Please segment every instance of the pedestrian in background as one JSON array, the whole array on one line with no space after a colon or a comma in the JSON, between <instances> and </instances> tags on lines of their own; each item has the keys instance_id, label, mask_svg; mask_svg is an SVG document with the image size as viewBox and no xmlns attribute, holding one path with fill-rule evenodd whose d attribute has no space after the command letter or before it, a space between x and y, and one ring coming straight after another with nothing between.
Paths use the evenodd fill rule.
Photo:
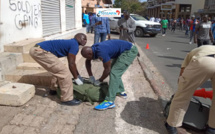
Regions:
<instances>
[{"instance_id":1,"label":"pedestrian in background","mask_svg":"<svg viewBox=\"0 0 215 134\"><path fill-rule=\"evenodd\" d=\"M189 44L192 44L192 42L195 30L195 27L197 23L197 20L195 19L195 15L192 15L191 19L189 23L190 31L190 40Z\"/></svg>"},{"instance_id":2,"label":"pedestrian in background","mask_svg":"<svg viewBox=\"0 0 215 134\"><path fill-rule=\"evenodd\" d=\"M168 23L168 21L164 16L162 20L161 19L162 31L162 36L165 36Z\"/></svg>"},{"instance_id":3,"label":"pedestrian in background","mask_svg":"<svg viewBox=\"0 0 215 134\"><path fill-rule=\"evenodd\" d=\"M210 39L213 44L213 39L214 41L211 28L211 24L212 23L208 22L208 15L204 15L203 19L198 25L197 23L196 29L194 35L194 43L197 43L197 46L200 47L202 45L209 45L210 43Z\"/></svg>"},{"instance_id":4,"label":"pedestrian in background","mask_svg":"<svg viewBox=\"0 0 215 134\"><path fill-rule=\"evenodd\" d=\"M90 18L90 31L92 34L94 27L93 29L92 23L92 19L94 15L94 13L90 13L89 20Z\"/></svg>"},{"instance_id":5,"label":"pedestrian in background","mask_svg":"<svg viewBox=\"0 0 215 134\"><path fill-rule=\"evenodd\" d=\"M124 17L122 18L118 21L118 25L120 30L120 34L119 39L121 40L125 40L130 42L135 43L135 39L134 32L136 28L135 21L130 18L130 13L128 11L124 11L123 14Z\"/></svg>"},{"instance_id":6,"label":"pedestrian in background","mask_svg":"<svg viewBox=\"0 0 215 134\"><path fill-rule=\"evenodd\" d=\"M155 18L153 16L152 18L151 16L150 21L155 22Z\"/></svg>"},{"instance_id":7,"label":"pedestrian in background","mask_svg":"<svg viewBox=\"0 0 215 134\"><path fill-rule=\"evenodd\" d=\"M187 18L185 21L185 31L186 29L185 35L189 35L189 21L191 21Z\"/></svg>"},{"instance_id":8,"label":"pedestrian in background","mask_svg":"<svg viewBox=\"0 0 215 134\"><path fill-rule=\"evenodd\" d=\"M214 41L213 40L213 45L215 45L215 21L214 19L212 26L212 30L211 28L212 32Z\"/></svg>"},{"instance_id":9,"label":"pedestrian in background","mask_svg":"<svg viewBox=\"0 0 215 134\"><path fill-rule=\"evenodd\" d=\"M178 82L178 89L175 94L171 103L169 113L167 120L165 124L167 130L168 130L169 134L178 134L176 128L182 126L182 123L187 110L190 103L190 101L196 89L202 85L207 81L210 79L212 84L213 90L215 90L215 67L214 69L215 63L215 46L210 45L206 45L194 49L189 53L187 55L182 64ZM206 130L206 134L215 134L215 97L213 97L209 115L208 126ZM197 117L192 117L195 118L199 118Z\"/></svg>"},{"instance_id":10,"label":"pedestrian in background","mask_svg":"<svg viewBox=\"0 0 215 134\"><path fill-rule=\"evenodd\" d=\"M94 26L94 44L97 43L101 42L106 40L107 35L108 35L108 39L110 39L110 31L109 18L105 17L98 17L94 16L92 19L92 26Z\"/></svg>"},{"instance_id":11,"label":"pedestrian in background","mask_svg":"<svg viewBox=\"0 0 215 134\"><path fill-rule=\"evenodd\" d=\"M90 23L89 16L86 10L85 9L85 14L83 16L83 20L86 27L86 32L89 33L90 29Z\"/></svg>"},{"instance_id":12,"label":"pedestrian in background","mask_svg":"<svg viewBox=\"0 0 215 134\"><path fill-rule=\"evenodd\" d=\"M175 32L176 26L177 24L175 23L177 23L175 19L174 19L171 24L172 26L172 27L171 31L174 32Z\"/></svg>"}]
</instances>

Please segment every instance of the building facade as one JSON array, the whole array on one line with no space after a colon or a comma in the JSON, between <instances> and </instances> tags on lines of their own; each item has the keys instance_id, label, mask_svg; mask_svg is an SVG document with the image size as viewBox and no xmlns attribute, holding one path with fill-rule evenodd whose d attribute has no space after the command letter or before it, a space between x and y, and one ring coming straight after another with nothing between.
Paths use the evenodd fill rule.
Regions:
<instances>
[{"instance_id":1,"label":"building facade","mask_svg":"<svg viewBox=\"0 0 215 134\"><path fill-rule=\"evenodd\" d=\"M81 15L82 11L81 8L81 0L50 0L52 1L45 0L0 0L0 9L1 7L0 14L0 32L1 36L0 41L0 52L3 52L4 47L2 46L12 43L31 38L43 38L50 39L59 37L64 35L73 33L73 31L82 28L82 19Z\"/></svg>"},{"instance_id":2,"label":"building facade","mask_svg":"<svg viewBox=\"0 0 215 134\"><path fill-rule=\"evenodd\" d=\"M112 0L82 0L82 10L83 14L85 11L90 12L96 13L94 12L96 12L96 8L100 7L101 8L112 7Z\"/></svg>"},{"instance_id":3,"label":"building facade","mask_svg":"<svg viewBox=\"0 0 215 134\"><path fill-rule=\"evenodd\" d=\"M210 18L211 16L212 20L215 20L215 0L205 0L205 2L204 9L199 9L197 13L196 14L196 15L201 16L206 14L209 15Z\"/></svg>"},{"instance_id":4,"label":"building facade","mask_svg":"<svg viewBox=\"0 0 215 134\"><path fill-rule=\"evenodd\" d=\"M163 17L176 19L179 18L189 18L189 17L200 9L203 9L204 7L205 0L148 0L148 8L147 6L148 12L148 16L151 17L158 17L162 18Z\"/></svg>"}]
</instances>

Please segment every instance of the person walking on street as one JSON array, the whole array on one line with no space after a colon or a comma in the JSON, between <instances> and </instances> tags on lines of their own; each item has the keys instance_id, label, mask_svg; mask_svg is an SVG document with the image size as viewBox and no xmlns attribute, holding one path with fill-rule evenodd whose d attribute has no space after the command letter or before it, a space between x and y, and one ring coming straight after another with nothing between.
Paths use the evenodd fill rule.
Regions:
<instances>
[{"instance_id":1,"label":"person walking on street","mask_svg":"<svg viewBox=\"0 0 215 134\"><path fill-rule=\"evenodd\" d=\"M208 17L206 14L203 18L203 21L199 23L196 27L196 29L194 35L194 42L198 44L196 45L199 47L202 45L206 45L210 44L209 42L211 38L211 42L213 43L213 39L214 41L211 29L211 23L208 22Z\"/></svg>"},{"instance_id":2,"label":"person walking on street","mask_svg":"<svg viewBox=\"0 0 215 134\"><path fill-rule=\"evenodd\" d=\"M124 17L122 18L118 21L118 25L120 30L120 34L119 39L128 41L134 43L135 41L135 39L134 32L136 28L135 21L130 18L130 13L126 11L123 14Z\"/></svg>"},{"instance_id":3,"label":"person walking on street","mask_svg":"<svg viewBox=\"0 0 215 134\"><path fill-rule=\"evenodd\" d=\"M195 15L192 15L191 19L189 23L190 31L190 40L189 44L192 44L192 42L195 30L195 27L197 23L197 20L195 19Z\"/></svg>"},{"instance_id":4,"label":"person walking on street","mask_svg":"<svg viewBox=\"0 0 215 134\"><path fill-rule=\"evenodd\" d=\"M172 27L171 31L174 32L175 32L176 26L176 22L175 18L172 22Z\"/></svg>"},{"instance_id":5,"label":"person walking on street","mask_svg":"<svg viewBox=\"0 0 215 134\"><path fill-rule=\"evenodd\" d=\"M213 37L214 41L213 40L213 45L215 45L215 21L213 21L212 27L211 31L212 30Z\"/></svg>"},{"instance_id":6,"label":"person walking on street","mask_svg":"<svg viewBox=\"0 0 215 134\"><path fill-rule=\"evenodd\" d=\"M185 35L189 35L189 19L186 19L185 24L185 31L186 29Z\"/></svg>"},{"instance_id":7,"label":"person walking on street","mask_svg":"<svg viewBox=\"0 0 215 134\"><path fill-rule=\"evenodd\" d=\"M86 68L90 78L90 81L96 85L100 85L103 80L108 77L109 74L110 76L108 92L108 93L104 101L95 107L96 110L103 110L116 107L115 106L114 101L116 97L117 94L126 99L127 95L124 91L124 86L121 78L123 74L128 68L130 64L132 64L133 60L134 60L138 53L137 47L132 43L122 40L109 40L103 42L94 44L92 47L84 47L81 52L82 56L87 59L86 60ZM93 60L94 59L99 59L103 62L104 70L102 76L97 80L96 81L94 77L91 70L91 60ZM111 59L113 59L112 63Z\"/></svg>"},{"instance_id":8,"label":"person walking on street","mask_svg":"<svg viewBox=\"0 0 215 134\"><path fill-rule=\"evenodd\" d=\"M175 94L171 103L169 113L167 120L165 124L166 128L169 133L170 134L177 134L177 129L175 128L182 126L182 124L184 117L189 105L191 99L196 89L199 87L209 79L211 79L212 85L214 91L212 92L215 92L215 67L214 69L215 63L215 46L211 45L205 45L194 49L189 53L187 55L184 60L182 64L178 82L178 89ZM209 115L208 127L206 131L206 134L215 134L215 97L213 97ZM197 118L199 117L194 117Z\"/></svg>"},{"instance_id":9,"label":"person walking on street","mask_svg":"<svg viewBox=\"0 0 215 134\"><path fill-rule=\"evenodd\" d=\"M162 28L162 36L165 36L168 23L168 20L164 17L161 22Z\"/></svg>"},{"instance_id":10,"label":"person walking on street","mask_svg":"<svg viewBox=\"0 0 215 134\"><path fill-rule=\"evenodd\" d=\"M58 82L61 92L61 96L60 96L62 104L67 105L77 105L81 103L82 102L73 98L73 89L72 74L75 80L75 81L78 85L82 85L83 83L83 79L80 75L76 67L76 63L75 62L76 56L79 50L79 45L83 46L87 43L87 39L86 35L82 33L77 33L73 39L63 40L51 40L42 42L37 44L33 47L31 48L29 54L30 52L31 57L45 69L53 75L53 77L51 81L51 94L56 94L55 87L56 83ZM61 57L67 57L69 65L68 69L59 59Z\"/></svg>"},{"instance_id":11,"label":"person walking on street","mask_svg":"<svg viewBox=\"0 0 215 134\"><path fill-rule=\"evenodd\" d=\"M105 17L98 17L94 16L92 19L92 26L94 26L94 43L98 43L106 40L106 36L108 35L108 39L110 39L110 31L109 18Z\"/></svg>"},{"instance_id":12,"label":"person walking on street","mask_svg":"<svg viewBox=\"0 0 215 134\"><path fill-rule=\"evenodd\" d=\"M86 32L89 33L90 29L90 25L89 14L88 16L87 11L85 11L85 14L83 16L84 23L86 26Z\"/></svg>"}]
</instances>

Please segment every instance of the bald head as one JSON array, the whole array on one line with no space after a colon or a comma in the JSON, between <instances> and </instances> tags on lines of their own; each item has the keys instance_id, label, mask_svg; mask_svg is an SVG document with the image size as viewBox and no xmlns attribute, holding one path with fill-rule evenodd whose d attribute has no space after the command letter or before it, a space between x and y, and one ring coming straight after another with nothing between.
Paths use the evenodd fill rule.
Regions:
<instances>
[{"instance_id":1,"label":"bald head","mask_svg":"<svg viewBox=\"0 0 215 134\"><path fill-rule=\"evenodd\" d=\"M78 44L84 46L86 44L87 40L87 36L83 33L79 33L74 36L74 37L78 42Z\"/></svg>"},{"instance_id":2,"label":"bald head","mask_svg":"<svg viewBox=\"0 0 215 134\"><path fill-rule=\"evenodd\" d=\"M93 52L91 47L87 46L85 47L83 47L81 51L82 56L87 59L90 60L94 59L93 58Z\"/></svg>"}]
</instances>

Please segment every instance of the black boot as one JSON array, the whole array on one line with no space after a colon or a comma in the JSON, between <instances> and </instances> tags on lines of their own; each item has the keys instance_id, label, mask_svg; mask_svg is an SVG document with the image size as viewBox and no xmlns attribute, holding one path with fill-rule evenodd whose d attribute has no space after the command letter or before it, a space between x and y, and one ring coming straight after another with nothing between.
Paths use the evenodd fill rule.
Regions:
<instances>
[{"instance_id":1,"label":"black boot","mask_svg":"<svg viewBox=\"0 0 215 134\"><path fill-rule=\"evenodd\" d=\"M208 126L206 130L206 133L204 134L215 134L215 129Z\"/></svg>"},{"instance_id":2,"label":"black boot","mask_svg":"<svg viewBox=\"0 0 215 134\"><path fill-rule=\"evenodd\" d=\"M49 94L52 95L57 95L57 91L53 90L49 90Z\"/></svg>"},{"instance_id":3,"label":"black boot","mask_svg":"<svg viewBox=\"0 0 215 134\"><path fill-rule=\"evenodd\" d=\"M170 126L166 121L165 126L169 134L177 134L177 131L176 127L174 127Z\"/></svg>"}]
</instances>

